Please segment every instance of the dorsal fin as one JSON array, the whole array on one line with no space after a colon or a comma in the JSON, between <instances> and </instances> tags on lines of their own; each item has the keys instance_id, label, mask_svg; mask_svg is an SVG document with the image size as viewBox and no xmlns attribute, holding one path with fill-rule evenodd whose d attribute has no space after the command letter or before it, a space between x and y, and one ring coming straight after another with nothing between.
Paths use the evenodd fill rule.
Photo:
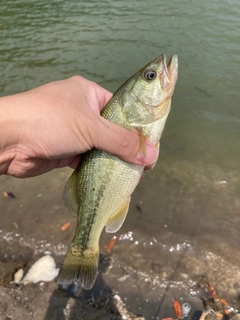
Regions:
<instances>
[{"instance_id":1,"label":"dorsal fin","mask_svg":"<svg viewBox=\"0 0 240 320\"><path fill-rule=\"evenodd\" d=\"M68 180L64 188L62 197L64 204L70 212L71 212L76 215L77 215L79 206L79 201L77 195L77 174L75 169L74 171Z\"/></svg>"}]
</instances>

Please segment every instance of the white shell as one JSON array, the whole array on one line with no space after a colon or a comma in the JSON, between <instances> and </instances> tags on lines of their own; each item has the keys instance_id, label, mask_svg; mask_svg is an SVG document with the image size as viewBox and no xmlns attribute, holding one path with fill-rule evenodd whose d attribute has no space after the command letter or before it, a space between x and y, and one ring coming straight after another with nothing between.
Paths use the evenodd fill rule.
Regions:
<instances>
[{"instance_id":1,"label":"white shell","mask_svg":"<svg viewBox=\"0 0 240 320\"><path fill-rule=\"evenodd\" d=\"M40 281L52 281L58 274L59 270L56 266L55 261L50 255L45 255L47 256L44 256L34 263L22 281L24 283L29 282L36 283Z\"/></svg>"},{"instance_id":2,"label":"white shell","mask_svg":"<svg viewBox=\"0 0 240 320\"><path fill-rule=\"evenodd\" d=\"M23 276L24 271L23 273L23 269L19 269L14 275L14 280L10 283L16 283L16 284L20 283L21 280Z\"/></svg>"},{"instance_id":3,"label":"white shell","mask_svg":"<svg viewBox=\"0 0 240 320\"><path fill-rule=\"evenodd\" d=\"M188 303L184 303L183 302L182 307L183 318L187 317L189 314L191 309L191 305Z\"/></svg>"}]
</instances>

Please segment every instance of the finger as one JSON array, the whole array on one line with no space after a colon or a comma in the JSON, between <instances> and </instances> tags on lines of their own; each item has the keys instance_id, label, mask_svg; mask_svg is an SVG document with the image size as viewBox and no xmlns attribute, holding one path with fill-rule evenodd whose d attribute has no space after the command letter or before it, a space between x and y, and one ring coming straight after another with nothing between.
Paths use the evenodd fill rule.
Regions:
<instances>
[{"instance_id":1,"label":"finger","mask_svg":"<svg viewBox=\"0 0 240 320\"><path fill-rule=\"evenodd\" d=\"M76 169L78 165L81 160L81 156L83 155L80 155L76 156L74 160L70 163L67 165L73 169Z\"/></svg>"},{"instance_id":2,"label":"finger","mask_svg":"<svg viewBox=\"0 0 240 320\"><path fill-rule=\"evenodd\" d=\"M68 166L74 169L76 169L76 168L78 165L80 161L81 157L81 155L78 155L69 157L61 159L60 159L57 165L56 164L56 168L62 168Z\"/></svg>"},{"instance_id":3,"label":"finger","mask_svg":"<svg viewBox=\"0 0 240 320\"><path fill-rule=\"evenodd\" d=\"M98 122L98 130L94 131L97 136L93 138L93 142L95 147L115 155L124 160L135 164L147 166L152 164L157 161L158 152L155 146L150 143L151 142L146 141L146 156L144 156L140 149L140 139L139 135L121 127L103 118L99 118L102 120Z\"/></svg>"},{"instance_id":4,"label":"finger","mask_svg":"<svg viewBox=\"0 0 240 320\"><path fill-rule=\"evenodd\" d=\"M156 160L153 164L145 166L144 170L146 170L144 171L152 169L155 167L156 163ZM157 157L158 158L160 150L160 141L156 144L157 154L158 154Z\"/></svg>"},{"instance_id":5,"label":"finger","mask_svg":"<svg viewBox=\"0 0 240 320\"><path fill-rule=\"evenodd\" d=\"M105 106L111 98L112 97L112 93L107 90L96 84L96 86L95 90L99 106L99 111L101 111Z\"/></svg>"}]
</instances>

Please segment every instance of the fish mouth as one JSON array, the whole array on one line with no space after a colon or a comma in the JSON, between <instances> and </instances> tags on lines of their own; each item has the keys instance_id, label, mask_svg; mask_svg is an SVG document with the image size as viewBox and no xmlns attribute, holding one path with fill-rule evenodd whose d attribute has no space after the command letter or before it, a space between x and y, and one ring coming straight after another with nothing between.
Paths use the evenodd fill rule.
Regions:
<instances>
[{"instance_id":1,"label":"fish mouth","mask_svg":"<svg viewBox=\"0 0 240 320\"><path fill-rule=\"evenodd\" d=\"M176 54L172 54L170 58L168 63L167 64L167 59L165 54L162 54L160 57L161 61L162 71L163 76L167 79L167 82L175 84L174 83L176 82L178 73L178 57Z\"/></svg>"}]
</instances>

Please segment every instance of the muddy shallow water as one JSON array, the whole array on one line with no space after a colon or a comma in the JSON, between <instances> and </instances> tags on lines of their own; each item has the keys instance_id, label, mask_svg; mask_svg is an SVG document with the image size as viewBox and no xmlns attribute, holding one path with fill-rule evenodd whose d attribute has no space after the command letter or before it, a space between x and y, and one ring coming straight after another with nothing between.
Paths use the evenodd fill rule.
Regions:
<instances>
[{"instance_id":1,"label":"muddy shallow water","mask_svg":"<svg viewBox=\"0 0 240 320\"><path fill-rule=\"evenodd\" d=\"M189 302L192 308L189 317L198 319L203 308L200 298L203 293L196 284L203 274L213 284L219 295L227 299L232 308L239 309L240 271L240 255L237 251L237 239L233 239L233 226L227 223L231 215L236 216L240 206L234 196L238 181L236 177L223 172L214 175L208 167L208 176L203 179L203 172L191 171L189 165L183 166L181 173L168 165L167 169L160 165L160 168L147 173L134 193L128 216L121 230L117 233L118 241L109 253L105 253L105 246L113 236L103 232L100 243L101 256L98 277L94 288L88 292L76 287L69 289L69 293L87 300L106 296L112 292L119 294L129 310L148 319L160 319L164 317L174 317L172 304L174 297L182 303ZM61 193L65 182L71 171L70 169L59 169L37 178L19 180L9 177L1 177L2 182L0 188L2 218L0 235L1 261L24 261L30 265L45 253L51 253L59 266L74 233L76 218L65 209L61 201ZM45 309L33 304L37 309L35 319L51 319L50 315L56 308L56 301L61 304L62 311L69 304L66 297L59 302L57 298L61 294L57 286L47 285L48 298L40 296ZM216 221L211 215L211 210L218 210L222 217L227 211L228 219ZM67 222L71 222L70 228L61 232L61 226ZM29 284L36 296L40 285ZM180 185L177 190L171 192L172 183ZM71 300L71 311L79 301ZM19 290L13 283L7 290ZM4 197L3 191L11 192L12 196ZM236 221L234 228L239 231L239 221ZM210 213L202 211L203 203ZM75 319L73 315L69 310L69 319ZM158 183L154 184L155 175L158 175ZM198 184L199 176L204 183ZM151 187L152 193L145 192ZM218 199L222 199L220 207ZM23 292L30 290L25 288ZM208 194L212 195L210 200Z\"/></svg>"}]
</instances>

